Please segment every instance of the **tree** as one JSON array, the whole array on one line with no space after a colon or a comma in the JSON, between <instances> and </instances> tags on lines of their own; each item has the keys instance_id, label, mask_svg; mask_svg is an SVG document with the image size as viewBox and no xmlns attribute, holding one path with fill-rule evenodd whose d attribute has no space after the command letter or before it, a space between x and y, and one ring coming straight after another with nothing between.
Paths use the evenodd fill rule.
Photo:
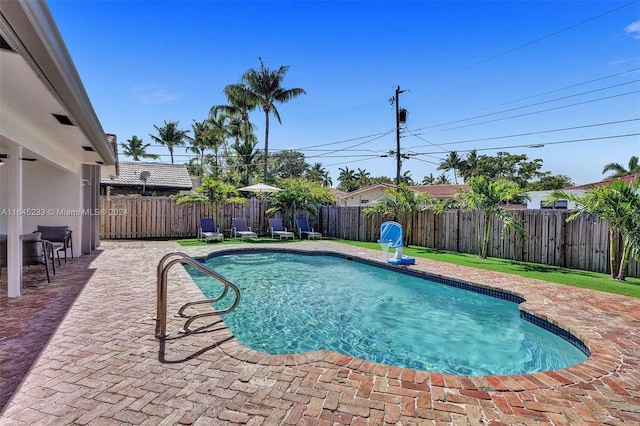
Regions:
<instances>
[{"instance_id":1,"label":"tree","mask_svg":"<svg viewBox=\"0 0 640 426\"><path fill-rule=\"evenodd\" d=\"M188 138L187 134L189 130L182 130L178 129L179 122L172 122L174 121L167 122L165 119L163 127L153 126L158 132L158 136L153 135L149 135L155 142L168 148L172 164L174 164L174 147L179 146L184 146L185 142Z\"/></svg>"},{"instance_id":2,"label":"tree","mask_svg":"<svg viewBox=\"0 0 640 426\"><path fill-rule=\"evenodd\" d=\"M332 185L332 181L327 170L323 166L320 162L316 162L307 170L306 174L306 178L312 181L320 182L323 186L329 187Z\"/></svg>"},{"instance_id":3,"label":"tree","mask_svg":"<svg viewBox=\"0 0 640 426\"><path fill-rule=\"evenodd\" d=\"M138 138L135 134L129 139L128 139L126 144L122 143L120 144L123 149L123 154L128 157L132 157L133 161L138 161L142 158L158 159L160 157L155 154L150 154L146 152L146 149L152 144L148 143L144 143L142 139Z\"/></svg>"},{"instance_id":4,"label":"tree","mask_svg":"<svg viewBox=\"0 0 640 426\"><path fill-rule=\"evenodd\" d=\"M343 191L350 192L358 189L358 185L357 180L355 176L355 172L349 169L347 165L343 168L339 168L340 173L338 179L339 182L338 189Z\"/></svg>"},{"instance_id":5,"label":"tree","mask_svg":"<svg viewBox=\"0 0 640 426\"><path fill-rule=\"evenodd\" d=\"M257 160L260 153L259 151L255 149L258 143L254 135L250 135L253 137L245 139L245 141L232 145L232 149L236 152L237 158L235 162L236 168L239 173L241 181L244 186L252 184L253 175L257 168Z\"/></svg>"},{"instance_id":6,"label":"tree","mask_svg":"<svg viewBox=\"0 0 640 426\"><path fill-rule=\"evenodd\" d=\"M430 175L424 177L421 183L423 185L434 185L435 181L435 178L431 172Z\"/></svg>"},{"instance_id":7,"label":"tree","mask_svg":"<svg viewBox=\"0 0 640 426\"><path fill-rule=\"evenodd\" d=\"M434 184L437 185L447 185L451 184L451 183L449 179L446 175L447 174L443 173L435 179Z\"/></svg>"},{"instance_id":8,"label":"tree","mask_svg":"<svg viewBox=\"0 0 640 426\"><path fill-rule=\"evenodd\" d=\"M299 178L303 177L309 168L309 164L305 161L305 157L302 152L290 150L284 150L270 155L270 163L271 175L280 179L295 178Z\"/></svg>"},{"instance_id":9,"label":"tree","mask_svg":"<svg viewBox=\"0 0 640 426\"><path fill-rule=\"evenodd\" d=\"M260 106L265 114L264 166L263 164L264 180L266 183L268 179L269 118L272 113L279 123L282 123L276 104L285 103L301 95L307 93L301 88L286 89L282 87L282 82L290 66L282 66L277 70L272 70L266 67L260 57L260 70L250 69L242 76L242 82L244 85L241 90L245 90L242 96L246 100L248 105L255 105Z\"/></svg>"},{"instance_id":10,"label":"tree","mask_svg":"<svg viewBox=\"0 0 640 426\"><path fill-rule=\"evenodd\" d=\"M411 231L411 216L417 213L425 210L435 204L433 197L425 193L416 193L410 189L408 185L401 183L395 188L389 188L385 190L385 194L374 206L366 207L362 213L368 217L378 214L382 215L400 223L405 229L405 238L404 245L408 247L408 242Z\"/></svg>"},{"instance_id":11,"label":"tree","mask_svg":"<svg viewBox=\"0 0 640 426\"><path fill-rule=\"evenodd\" d=\"M412 185L415 183L412 178L411 175L410 171L405 171L402 175L400 181L400 182L405 184L408 185Z\"/></svg>"},{"instance_id":12,"label":"tree","mask_svg":"<svg viewBox=\"0 0 640 426\"><path fill-rule=\"evenodd\" d=\"M566 199L575 202L578 206L576 211L565 220L570 221L574 220L583 213L595 214L609 223L609 258L611 278L625 281L626 271L630 255L633 253L636 258L640 253L640 204L640 177L632 181L618 180L606 185L593 187L582 196L562 191L554 191L546 201L554 202L560 199ZM619 255L616 249L615 235L618 231L622 239L622 250Z\"/></svg>"},{"instance_id":13,"label":"tree","mask_svg":"<svg viewBox=\"0 0 640 426\"><path fill-rule=\"evenodd\" d=\"M199 167L196 170L201 181L204 172L204 159L205 151L212 148L214 144L212 136L213 136L212 131L207 120L200 122L193 120L192 129L194 137L188 139L189 144L186 148L186 151L196 154Z\"/></svg>"},{"instance_id":14,"label":"tree","mask_svg":"<svg viewBox=\"0 0 640 426\"><path fill-rule=\"evenodd\" d=\"M461 158L456 151L450 151L447 157L443 160L441 162L437 169L437 170L441 170L448 171L453 170L454 176L454 181L457 185L457 175L462 163L462 159Z\"/></svg>"},{"instance_id":15,"label":"tree","mask_svg":"<svg viewBox=\"0 0 640 426\"><path fill-rule=\"evenodd\" d=\"M231 203L248 204L247 200L239 196L237 189L234 186L215 179L210 176L206 176L203 180L200 186L195 189L192 193L179 197L176 201L177 204L194 203L200 202L208 204L215 208L216 223L220 223L218 211L219 204L225 205Z\"/></svg>"},{"instance_id":16,"label":"tree","mask_svg":"<svg viewBox=\"0 0 640 426\"><path fill-rule=\"evenodd\" d=\"M458 193L455 201L460 208L465 211L476 210L481 214L482 224L477 227L477 236L479 257L485 260L488 256L488 250L491 234L491 224L494 217L500 219L503 225L501 232L502 237L507 230L515 230L522 241L526 235L526 231L522 225L516 222L515 218L511 212L500 207L501 205L517 197L526 197L526 192L515 182L503 179L493 180L486 179L482 176L474 176L469 181L471 189L467 191L462 191ZM447 205L442 204L440 211Z\"/></svg>"},{"instance_id":17,"label":"tree","mask_svg":"<svg viewBox=\"0 0 640 426\"><path fill-rule=\"evenodd\" d=\"M459 169L459 173L462 178L466 183L472 176L476 176L478 173L478 164L479 158L476 149L474 149L467 153L466 157L460 162Z\"/></svg>"},{"instance_id":18,"label":"tree","mask_svg":"<svg viewBox=\"0 0 640 426\"><path fill-rule=\"evenodd\" d=\"M316 214L320 205L326 205L335 204L335 197L331 191L319 183L299 178L288 178L277 182L282 191L271 194L267 200L268 208L266 212L269 217L278 212L289 217L289 228L293 230L293 219L297 216L297 211L301 210Z\"/></svg>"},{"instance_id":19,"label":"tree","mask_svg":"<svg viewBox=\"0 0 640 426\"><path fill-rule=\"evenodd\" d=\"M640 174L640 167L639 158L636 156L631 156L628 165L628 170L624 168L621 164L617 163L610 163L604 166L603 170L603 174L609 171L616 172L609 177L611 178L620 177L637 174Z\"/></svg>"},{"instance_id":20,"label":"tree","mask_svg":"<svg viewBox=\"0 0 640 426\"><path fill-rule=\"evenodd\" d=\"M229 116L215 109L211 109L208 121L211 131L210 143L213 150L214 160L213 176L218 179L221 174L220 170L221 166L219 161L220 155L220 148L225 146L227 137L229 136L228 122Z\"/></svg>"},{"instance_id":21,"label":"tree","mask_svg":"<svg viewBox=\"0 0 640 426\"><path fill-rule=\"evenodd\" d=\"M367 186L371 184L371 174L364 169L358 168L354 175L354 177L357 182L359 188L362 188Z\"/></svg>"},{"instance_id":22,"label":"tree","mask_svg":"<svg viewBox=\"0 0 640 426\"><path fill-rule=\"evenodd\" d=\"M538 181L531 182L527 185L526 189L529 191L536 191L553 190L565 188L573 186L573 182L569 176L565 175L555 175L545 174L540 177Z\"/></svg>"}]
</instances>

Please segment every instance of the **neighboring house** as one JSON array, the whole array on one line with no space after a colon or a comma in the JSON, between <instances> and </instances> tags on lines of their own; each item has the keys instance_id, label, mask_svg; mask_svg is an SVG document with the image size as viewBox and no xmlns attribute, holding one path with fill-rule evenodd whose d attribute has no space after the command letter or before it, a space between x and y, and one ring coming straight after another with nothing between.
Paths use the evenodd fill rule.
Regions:
<instances>
[{"instance_id":1,"label":"neighboring house","mask_svg":"<svg viewBox=\"0 0 640 426\"><path fill-rule=\"evenodd\" d=\"M441 185L421 185L409 186L415 192L425 193L430 195L437 200L444 200L454 198L457 193L464 190L467 191L471 189L470 185L462 185L445 184Z\"/></svg>"},{"instance_id":2,"label":"neighboring house","mask_svg":"<svg viewBox=\"0 0 640 426\"><path fill-rule=\"evenodd\" d=\"M530 199L527 203L527 209L546 209L550 208L571 210L577 207L574 203L568 200L558 200L552 205L544 201L548 198L552 191L548 190L546 191L532 191L527 193ZM561 190L565 192L574 194L579 197L583 196L588 190L592 188L606 185L618 180L622 180L630 182L640 177L640 174L636 174L617 178L609 178L598 182L568 187Z\"/></svg>"},{"instance_id":3,"label":"neighboring house","mask_svg":"<svg viewBox=\"0 0 640 426\"><path fill-rule=\"evenodd\" d=\"M22 249L21 234L31 233L40 225L68 225L72 231L74 254L89 253L98 246L98 199L101 168L108 174L116 174L117 155L115 147L115 135L106 135L97 117L63 40L45 2L37 1L0 1L0 164L0 234L6 235L6 267L2 271L2 279L7 281L7 293L9 297L20 297L22 289Z\"/></svg>"},{"instance_id":4,"label":"neighboring house","mask_svg":"<svg viewBox=\"0 0 640 426\"><path fill-rule=\"evenodd\" d=\"M373 205L384 195L386 190L390 188L395 188L394 184L379 183L350 192L346 193L339 198L338 205L347 206L360 206L364 207Z\"/></svg>"},{"instance_id":5,"label":"neighboring house","mask_svg":"<svg viewBox=\"0 0 640 426\"><path fill-rule=\"evenodd\" d=\"M333 188L329 188L330 191L334 194L336 201L336 205L341 206L346 206L346 204L343 199L342 197L343 197L348 194L347 192L343 191Z\"/></svg>"},{"instance_id":6,"label":"neighboring house","mask_svg":"<svg viewBox=\"0 0 640 426\"><path fill-rule=\"evenodd\" d=\"M340 196L338 205L345 206L371 206L376 204L380 198L384 196L387 189L396 188L395 184L379 183L353 191ZM458 191L471 189L469 185L415 185L408 188L417 193L426 193L438 200L443 200L453 198Z\"/></svg>"},{"instance_id":7,"label":"neighboring house","mask_svg":"<svg viewBox=\"0 0 640 426\"><path fill-rule=\"evenodd\" d=\"M193 186L186 165L171 164L148 162L119 162L119 175L103 175L101 179L101 195L131 195L135 194L144 195L165 196L183 193L189 193Z\"/></svg>"}]
</instances>

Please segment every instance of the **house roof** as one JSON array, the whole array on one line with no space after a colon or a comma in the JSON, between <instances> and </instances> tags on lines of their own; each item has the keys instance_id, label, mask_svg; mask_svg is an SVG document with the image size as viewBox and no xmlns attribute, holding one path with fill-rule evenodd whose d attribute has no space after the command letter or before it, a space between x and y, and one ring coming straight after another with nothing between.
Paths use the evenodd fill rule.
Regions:
<instances>
[{"instance_id":1,"label":"house roof","mask_svg":"<svg viewBox=\"0 0 640 426\"><path fill-rule=\"evenodd\" d=\"M141 174L144 172L148 172L146 184L146 188L165 188L188 189L192 189L192 183L186 165L181 165L150 162L119 162L119 172L118 176L101 176L101 184L113 186L135 186L142 185Z\"/></svg>"},{"instance_id":2,"label":"house roof","mask_svg":"<svg viewBox=\"0 0 640 426\"><path fill-rule=\"evenodd\" d=\"M342 198L357 195L371 191L371 190L380 188L385 190L389 188L395 188L396 186L392 184L382 183L377 183L379 184L375 184L365 187L359 189L351 192L347 192L340 196Z\"/></svg>"},{"instance_id":3,"label":"house roof","mask_svg":"<svg viewBox=\"0 0 640 426\"><path fill-rule=\"evenodd\" d=\"M468 185L456 185L448 184L446 185L420 185L410 186L410 189L416 192L426 193L436 198L449 198L453 197L456 193L462 190L470 190L471 187Z\"/></svg>"},{"instance_id":4,"label":"house roof","mask_svg":"<svg viewBox=\"0 0 640 426\"><path fill-rule=\"evenodd\" d=\"M640 174L632 174L634 175L629 175L621 177L609 178L598 182L580 185L572 186L573 187L564 188L564 190L571 190L590 189L596 187L603 186L618 180L622 180L630 183L636 179L640 179Z\"/></svg>"}]
</instances>

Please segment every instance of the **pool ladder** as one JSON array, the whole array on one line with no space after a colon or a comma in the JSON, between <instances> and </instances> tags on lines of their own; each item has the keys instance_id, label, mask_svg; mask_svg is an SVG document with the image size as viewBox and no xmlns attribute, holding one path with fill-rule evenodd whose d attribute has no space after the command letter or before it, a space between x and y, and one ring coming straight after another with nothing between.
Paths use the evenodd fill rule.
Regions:
<instances>
[{"instance_id":1,"label":"pool ladder","mask_svg":"<svg viewBox=\"0 0 640 426\"><path fill-rule=\"evenodd\" d=\"M165 338L170 334L166 332L167 324L167 282L168 272L170 268L177 264L187 264L214 278L223 284L224 288L221 295L215 298L201 300L189 302L183 305L175 316L179 317L188 318L180 332L185 333L191 332L189 326L196 320L204 317L215 316L227 313L234 309L238 305L240 298L240 292L237 286L229 281L225 278L203 263L184 253L180 252L171 252L162 257L157 268L157 314L155 318L159 323L158 330L156 334L156 338ZM224 298L227 294L230 288L235 294L235 298L233 304L227 308L198 314L190 316L183 313L189 307L202 304L211 304Z\"/></svg>"}]
</instances>

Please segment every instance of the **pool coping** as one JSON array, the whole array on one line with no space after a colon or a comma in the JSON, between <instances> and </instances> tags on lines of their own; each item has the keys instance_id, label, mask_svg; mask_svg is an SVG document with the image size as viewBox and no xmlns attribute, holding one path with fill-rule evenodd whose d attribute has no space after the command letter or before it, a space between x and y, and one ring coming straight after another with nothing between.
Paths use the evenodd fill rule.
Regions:
<instances>
[{"instance_id":1,"label":"pool coping","mask_svg":"<svg viewBox=\"0 0 640 426\"><path fill-rule=\"evenodd\" d=\"M503 294L511 294L523 300L519 305L521 312L531 315L543 322L571 334L585 345L591 353L585 361L560 370L547 371L515 375L469 376L425 371L377 363L360 358L325 350L320 350L296 354L270 354L249 348L240 343L227 328L229 338L218 346L225 354L238 360L256 364L272 366L286 366L312 364L322 361L350 368L359 372L384 376L394 370L411 370L417 375L441 376L445 380L449 378L467 378L471 380L483 380L482 391L505 391L503 378L511 378L515 385L511 390L549 389L559 385L575 385L600 379L616 371L623 363L622 356L611 343L589 330L572 326L555 315L547 313L540 309L540 304L531 302L526 294L497 286L469 281L421 270L419 262L414 265L390 265L378 259L350 254L341 254L325 250L306 250L302 248L246 247L232 248L227 247L193 258L205 260L210 257L241 252L254 252L277 251L297 253L326 254L339 257L354 257L369 264L419 276L425 274L430 278L435 277L444 280L463 283L476 287L495 290ZM549 303L543 300L543 306Z\"/></svg>"}]
</instances>

